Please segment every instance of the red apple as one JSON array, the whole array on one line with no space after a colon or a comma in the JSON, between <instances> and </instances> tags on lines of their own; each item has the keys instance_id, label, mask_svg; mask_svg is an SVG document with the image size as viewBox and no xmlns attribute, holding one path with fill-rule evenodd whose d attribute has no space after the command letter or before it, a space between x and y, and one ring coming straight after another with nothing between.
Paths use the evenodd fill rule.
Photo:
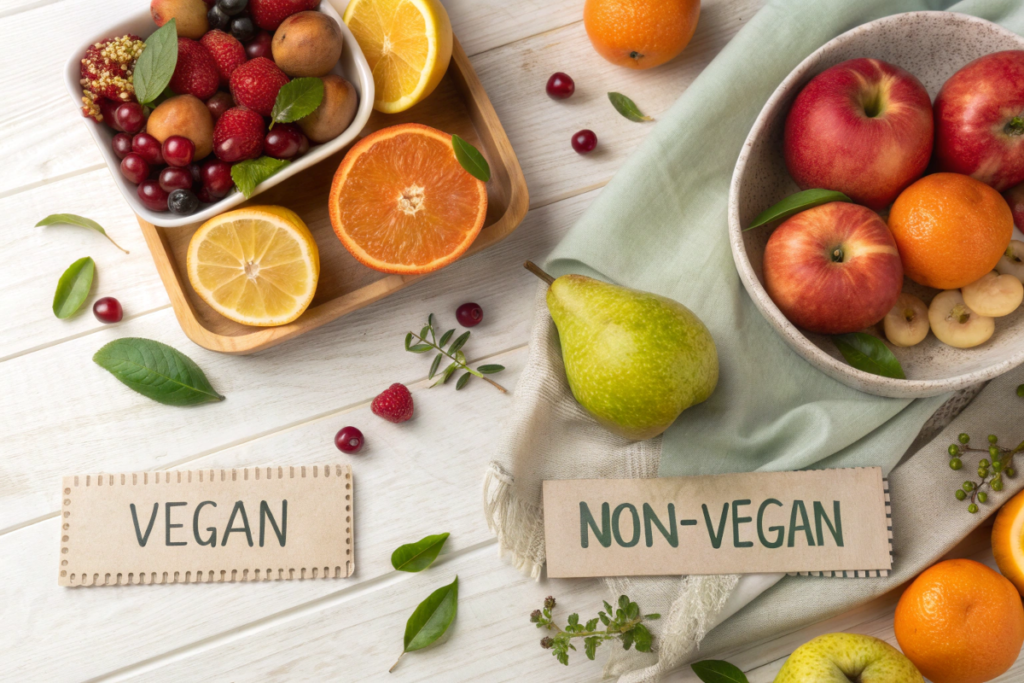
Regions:
<instances>
[{"instance_id":1,"label":"red apple","mask_svg":"<svg viewBox=\"0 0 1024 683\"><path fill-rule=\"evenodd\" d=\"M842 334L860 330L881 321L895 304L903 285L903 268L895 241L887 226L877 214L866 207L846 202L832 202L802 212L788 219L773 232L765 248L763 266L766 290L773 301L792 323L808 331L826 334Z\"/></svg>"},{"instance_id":2,"label":"red apple","mask_svg":"<svg viewBox=\"0 0 1024 683\"><path fill-rule=\"evenodd\" d=\"M923 174L930 158L933 144L933 123L930 99L923 85L911 74L898 67L879 60L861 58L843 62L817 75L798 94L786 119L784 137L784 153L789 172L801 189L821 188L843 192L855 201L877 210L884 209L904 189Z\"/></svg>"},{"instance_id":3,"label":"red apple","mask_svg":"<svg viewBox=\"0 0 1024 683\"><path fill-rule=\"evenodd\" d=\"M1024 180L1024 51L1013 50L989 54L968 64L955 73L943 86L935 101L935 157L938 170L970 175L1002 192Z\"/></svg>"}]
</instances>

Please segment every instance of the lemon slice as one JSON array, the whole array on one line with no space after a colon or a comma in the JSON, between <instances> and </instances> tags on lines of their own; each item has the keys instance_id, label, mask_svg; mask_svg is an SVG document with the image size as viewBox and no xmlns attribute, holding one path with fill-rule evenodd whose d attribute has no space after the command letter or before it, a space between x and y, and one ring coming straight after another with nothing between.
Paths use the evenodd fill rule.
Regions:
<instances>
[{"instance_id":1,"label":"lemon slice","mask_svg":"<svg viewBox=\"0 0 1024 683\"><path fill-rule=\"evenodd\" d=\"M453 41L451 24L446 11L438 0L351 0L343 18L362 50L373 73L375 88L374 108L387 114L404 111L427 97L438 85L447 69L451 56Z\"/></svg>"},{"instance_id":2,"label":"lemon slice","mask_svg":"<svg viewBox=\"0 0 1024 683\"><path fill-rule=\"evenodd\" d=\"M204 223L193 236L189 245L186 262L189 281L199 296L220 314L239 323L256 326L276 326L291 322L303 313L313 298L320 270L318 249L309 229L299 216L286 208L275 206L254 206L224 213Z\"/></svg>"}]
</instances>

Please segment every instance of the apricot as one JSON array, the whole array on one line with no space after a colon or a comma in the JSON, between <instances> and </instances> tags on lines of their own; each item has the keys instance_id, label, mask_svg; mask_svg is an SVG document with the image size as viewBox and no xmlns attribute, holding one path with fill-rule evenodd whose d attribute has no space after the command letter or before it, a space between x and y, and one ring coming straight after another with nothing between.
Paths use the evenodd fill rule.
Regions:
<instances>
[{"instance_id":1,"label":"apricot","mask_svg":"<svg viewBox=\"0 0 1024 683\"><path fill-rule=\"evenodd\" d=\"M290 16L283 21L274 33L271 46L274 61L285 73L292 77L316 77L328 75L339 60L343 46L343 36L340 28L335 20L318 11L303 11Z\"/></svg>"},{"instance_id":2,"label":"apricot","mask_svg":"<svg viewBox=\"0 0 1024 683\"><path fill-rule=\"evenodd\" d=\"M185 94L169 98L154 109L147 122L146 131L162 143L166 138L176 135L185 137L192 141L195 146L194 160L199 160L209 155L213 148L213 120L209 109L203 101L192 95Z\"/></svg>"},{"instance_id":3,"label":"apricot","mask_svg":"<svg viewBox=\"0 0 1024 683\"><path fill-rule=\"evenodd\" d=\"M176 19L176 31L178 36L198 40L209 28L207 16L207 7L204 0L152 0L150 8L152 17L157 26L162 26L172 19Z\"/></svg>"},{"instance_id":4,"label":"apricot","mask_svg":"<svg viewBox=\"0 0 1024 683\"><path fill-rule=\"evenodd\" d=\"M319 107L311 114L301 119L297 122L311 142L316 143L326 142L336 137L346 129L354 118L358 102L358 95L354 87L349 81L335 74L329 74L321 78L324 84L324 97Z\"/></svg>"}]
</instances>

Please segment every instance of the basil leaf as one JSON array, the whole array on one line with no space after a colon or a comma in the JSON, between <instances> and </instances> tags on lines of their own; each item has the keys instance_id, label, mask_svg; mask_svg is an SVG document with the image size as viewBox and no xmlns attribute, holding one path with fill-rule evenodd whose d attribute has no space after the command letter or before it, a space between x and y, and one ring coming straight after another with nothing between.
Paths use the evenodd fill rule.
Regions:
<instances>
[{"instance_id":1,"label":"basil leaf","mask_svg":"<svg viewBox=\"0 0 1024 683\"><path fill-rule=\"evenodd\" d=\"M857 333L833 336L833 341L843 356L852 367L873 374L898 379L907 379L899 361L888 347L879 339L871 334Z\"/></svg>"},{"instance_id":2,"label":"basil leaf","mask_svg":"<svg viewBox=\"0 0 1024 683\"><path fill-rule=\"evenodd\" d=\"M749 683L744 673L737 667L727 662L718 660L705 660L691 664L691 668L701 681L705 683Z\"/></svg>"},{"instance_id":3,"label":"basil leaf","mask_svg":"<svg viewBox=\"0 0 1024 683\"><path fill-rule=\"evenodd\" d=\"M630 98L618 92L609 92L608 97L617 112L626 118L635 122L648 122L654 120L649 116L644 115Z\"/></svg>"},{"instance_id":4,"label":"basil leaf","mask_svg":"<svg viewBox=\"0 0 1024 683\"><path fill-rule=\"evenodd\" d=\"M455 618L457 611L458 587L458 576L453 582L436 590L421 603L407 621L404 639L404 652L411 652L429 646L442 636Z\"/></svg>"},{"instance_id":5,"label":"basil leaf","mask_svg":"<svg viewBox=\"0 0 1024 683\"><path fill-rule=\"evenodd\" d=\"M496 364L491 364L477 367L477 371L483 374L494 374L502 371L506 368L504 366Z\"/></svg>"},{"instance_id":6,"label":"basil leaf","mask_svg":"<svg viewBox=\"0 0 1024 683\"><path fill-rule=\"evenodd\" d=\"M472 376L472 374L466 371L459 379L456 384L456 390L461 390L468 383Z\"/></svg>"},{"instance_id":7,"label":"basil leaf","mask_svg":"<svg viewBox=\"0 0 1024 683\"><path fill-rule=\"evenodd\" d=\"M392 565L396 570L410 572L418 572L429 567L433 563L449 536L447 532L442 534L427 536L417 542L403 545L396 549L391 556Z\"/></svg>"},{"instance_id":8,"label":"basil leaf","mask_svg":"<svg viewBox=\"0 0 1024 683\"><path fill-rule=\"evenodd\" d=\"M285 123L292 122L307 116L317 109L323 100L324 94L324 88L323 81L319 78L308 77L304 78L297 78L283 85L279 91L271 113L271 129L274 123Z\"/></svg>"},{"instance_id":9,"label":"basil leaf","mask_svg":"<svg viewBox=\"0 0 1024 683\"><path fill-rule=\"evenodd\" d=\"M93 357L94 362L107 370L128 387L149 398L166 405L182 406L221 401L224 397L215 391L201 369L189 358L175 349L163 343L147 339L130 337L115 340L102 347Z\"/></svg>"},{"instance_id":10,"label":"basil leaf","mask_svg":"<svg viewBox=\"0 0 1024 683\"><path fill-rule=\"evenodd\" d=\"M95 265L92 257L85 257L76 261L67 268L60 278L56 289L52 306L55 316L60 319L65 319L77 312L87 298L92 286L95 270Z\"/></svg>"},{"instance_id":11,"label":"basil leaf","mask_svg":"<svg viewBox=\"0 0 1024 683\"><path fill-rule=\"evenodd\" d=\"M114 241L99 224L91 219L73 214L65 213L61 214L52 214L44 218L37 223L34 227L41 227L58 224L62 224L73 225L93 230L105 236L113 245L127 254L130 253Z\"/></svg>"},{"instance_id":12,"label":"basil leaf","mask_svg":"<svg viewBox=\"0 0 1024 683\"><path fill-rule=\"evenodd\" d=\"M178 39L175 19L171 19L147 38L145 42L145 47L137 60L133 74L133 82L136 98L142 104L147 104L157 99L169 84L175 70L178 54Z\"/></svg>"},{"instance_id":13,"label":"basil leaf","mask_svg":"<svg viewBox=\"0 0 1024 683\"><path fill-rule=\"evenodd\" d=\"M247 199L251 197L256 187L261 183L289 164L289 161L277 159L268 156L264 156L259 158L247 160L233 164L231 168L231 176L237 188Z\"/></svg>"},{"instance_id":14,"label":"basil leaf","mask_svg":"<svg viewBox=\"0 0 1024 683\"><path fill-rule=\"evenodd\" d=\"M852 202L850 198L841 192L822 189L809 189L791 195L759 214L745 230L750 230L776 220L787 218L803 211L826 203L839 201L844 202Z\"/></svg>"},{"instance_id":15,"label":"basil leaf","mask_svg":"<svg viewBox=\"0 0 1024 683\"><path fill-rule=\"evenodd\" d=\"M490 169L488 163L481 153L472 145L457 135L452 135L452 142L456 159L465 170L475 178L484 182L490 181Z\"/></svg>"}]
</instances>

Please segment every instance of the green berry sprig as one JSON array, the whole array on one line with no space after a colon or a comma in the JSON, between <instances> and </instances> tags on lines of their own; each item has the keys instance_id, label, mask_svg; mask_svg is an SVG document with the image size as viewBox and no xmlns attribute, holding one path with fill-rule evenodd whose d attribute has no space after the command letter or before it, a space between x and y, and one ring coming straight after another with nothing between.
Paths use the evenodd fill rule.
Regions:
<instances>
[{"instance_id":1,"label":"green berry sprig","mask_svg":"<svg viewBox=\"0 0 1024 683\"><path fill-rule=\"evenodd\" d=\"M998 492L1004 489L1004 478L1015 478L1014 457L1024 449L1024 442L1012 449L999 445L998 437L991 433L987 438L988 444L987 448L977 448L970 445L970 436L966 433L961 433L958 437L958 443L951 444L947 450L949 457L949 467L956 472L964 467L963 458L970 453L982 453L988 455L979 460L977 469L978 481L966 480L955 492L956 500L968 502L967 511L972 514L979 512L979 505L988 502L988 490ZM1019 387L1018 393L1024 393Z\"/></svg>"},{"instance_id":2,"label":"green berry sprig","mask_svg":"<svg viewBox=\"0 0 1024 683\"><path fill-rule=\"evenodd\" d=\"M620 639L625 650L634 645L639 652L651 652L653 644L653 636L644 624L644 620L655 620L660 618L659 614L641 615L638 605L623 594L618 600L618 608L614 609L608 602L604 602L605 611L598 611L598 616L583 624L579 624L579 615L575 613L568 616L566 628L562 629L553 622L552 611L557 601L550 595L544 600L543 608L533 611L529 620L539 628L555 631L554 636L546 636L539 641L542 648L549 649L561 664L568 666L569 650L577 650L571 642L572 638L582 638L587 659L594 660L597 647L607 640ZM597 629L600 622L605 629Z\"/></svg>"}]
</instances>

